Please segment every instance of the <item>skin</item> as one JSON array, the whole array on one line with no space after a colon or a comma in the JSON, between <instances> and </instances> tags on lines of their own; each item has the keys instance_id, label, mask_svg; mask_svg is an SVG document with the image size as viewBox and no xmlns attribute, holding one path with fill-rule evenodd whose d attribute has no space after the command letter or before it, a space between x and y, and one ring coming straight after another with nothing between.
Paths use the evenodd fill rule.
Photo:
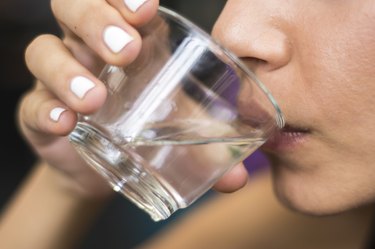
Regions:
<instances>
[{"instance_id":1,"label":"skin","mask_svg":"<svg viewBox=\"0 0 375 249\"><path fill-rule=\"evenodd\" d=\"M375 2L370 0L321 1L303 0L278 1L274 0L230 0L227 4L215 26L213 36L244 60L256 73L272 92L284 113L289 128L277 135L265 149L273 163L273 179L275 191L280 199L291 208L310 214L327 214L336 213L373 202L375 198L375 172L373 163L375 159L372 149L375 139L369 134L375 126L375 100L373 96L375 89L371 77L374 73L375 47L374 31L375 19ZM77 189L85 195L100 198L109 195L109 190L96 183L101 180L87 171L87 167L74 152L64 136L72 130L76 121L76 113L93 113L104 103L106 94L105 86L93 75L105 63L124 65L130 63L137 55L141 46L141 40L135 28L150 21L156 10L159 1L149 0L135 13L130 12L120 0L52 0L52 8L65 33L64 40L48 35L37 37L26 50L26 61L30 70L39 80L34 90L28 93L22 101L20 109L20 123L25 136L41 156L51 165L60 170ZM133 41L117 54L111 52L102 40L102 32L109 23L121 27L134 37ZM243 186L247 180L246 171L240 166L222 179L216 186L221 191L231 192ZM83 99L78 99L69 90L69 80L78 75L83 75L95 82L95 87L87 93ZM59 105L67 109L56 123L48 117L50 111ZM69 161L62 155L70 155Z\"/></svg>"},{"instance_id":2,"label":"skin","mask_svg":"<svg viewBox=\"0 0 375 249\"><path fill-rule=\"evenodd\" d=\"M374 202L375 198L375 156L373 146L375 139L371 134L375 126L375 101L373 97L375 90L374 78L375 42L375 1L366 0L327 1L295 0L283 2L270 0L266 1L233 1L228 2L214 29L214 36L230 49L245 60L272 92L284 113L287 124L294 128L288 132L284 131L281 136L294 137L289 144L280 144L280 134L277 138L279 142L265 148L272 161L274 187L280 199L293 209L312 214L332 214Z\"/></svg>"},{"instance_id":3,"label":"skin","mask_svg":"<svg viewBox=\"0 0 375 249\"><path fill-rule=\"evenodd\" d=\"M374 202L373 138L371 131L375 124L373 91L375 87L372 83L373 68L375 7L373 1L365 0L324 1L302 0L279 1L273 0L229 0L216 25L213 35L242 58L256 73L272 92L283 110L288 124L287 128L275 135L264 149L273 163L273 185L279 198L292 209L311 214L332 214ZM147 22L155 13L158 1L150 0L134 14L125 8L122 0L52 0L52 7L64 31L64 39L48 35L37 37L27 49L26 60L30 70L38 80L34 88L23 97L20 106L19 117L21 130L43 161L37 165L0 218L0 248L71 248L87 230L112 193L104 181L90 170L74 151L64 136L74 128L77 113L93 113L104 103L106 95L106 87L93 75L106 63L125 65L135 58L142 43L135 28ZM335 216L314 218L300 215L285 209L274 199L267 179L259 176L236 194L222 196L185 219L171 230L143 248L205 248L211 244L215 248L229 248L270 247L301 248L307 245L323 248L362 248L373 216L373 207L356 209ZM127 30L136 40L117 54L112 53L101 40L103 28L110 24L115 24ZM242 166L238 166L215 185L218 190L230 192L240 188L247 182L247 175ZM69 91L69 80L78 75L84 75L96 84L87 94L80 100ZM56 123L48 116L54 107L66 108ZM228 220L227 213L239 217Z\"/></svg>"}]
</instances>

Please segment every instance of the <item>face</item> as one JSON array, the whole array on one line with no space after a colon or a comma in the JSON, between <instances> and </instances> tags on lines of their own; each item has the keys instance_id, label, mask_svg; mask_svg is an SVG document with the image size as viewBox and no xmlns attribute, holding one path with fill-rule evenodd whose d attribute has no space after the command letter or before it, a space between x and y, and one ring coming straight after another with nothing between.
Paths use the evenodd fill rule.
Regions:
<instances>
[{"instance_id":1,"label":"face","mask_svg":"<svg viewBox=\"0 0 375 249\"><path fill-rule=\"evenodd\" d=\"M213 34L218 40L242 58L270 90L278 102L285 116L287 126L270 140L264 148L271 159L276 193L282 201L294 209L310 214L327 214L336 213L375 201L375 0L291 0L287 1L271 0L229 0L215 26Z\"/></svg>"}]
</instances>

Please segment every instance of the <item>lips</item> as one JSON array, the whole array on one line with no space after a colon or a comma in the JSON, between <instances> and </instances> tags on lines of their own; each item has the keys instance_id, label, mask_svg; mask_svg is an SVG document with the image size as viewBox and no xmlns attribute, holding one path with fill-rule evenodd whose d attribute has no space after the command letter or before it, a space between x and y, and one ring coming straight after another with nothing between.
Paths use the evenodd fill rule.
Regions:
<instances>
[{"instance_id":1,"label":"lips","mask_svg":"<svg viewBox=\"0 0 375 249\"><path fill-rule=\"evenodd\" d=\"M272 151L277 152L281 151L284 152L288 150L293 150L302 145L306 140L310 132L309 129L292 126L288 124L284 127L284 128L274 133L271 137L263 146L264 149L268 151Z\"/></svg>"}]
</instances>

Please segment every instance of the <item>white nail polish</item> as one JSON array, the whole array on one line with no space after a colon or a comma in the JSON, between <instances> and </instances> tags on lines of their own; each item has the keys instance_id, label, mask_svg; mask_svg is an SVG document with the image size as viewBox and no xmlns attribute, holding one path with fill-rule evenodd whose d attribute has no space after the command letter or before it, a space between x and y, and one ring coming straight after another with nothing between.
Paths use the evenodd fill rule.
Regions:
<instances>
[{"instance_id":1,"label":"white nail polish","mask_svg":"<svg viewBox=\"0 0 375 249\"><path fill-rule=\"evenodd\" d=\"M59 107L55 107L57 108L52 109L50 113L50 116L51 120L55 121L53 122L58 122L60 117L62 113L66 111L66 109Z\"/></svg>"},{"instance_id":2,"label":"white nail polish","mask_svg":"<svg viewBox=\"0 0 375 249\"><path fill-rule=\"evenodd\" d=\"M93 88L95 87L95 85L92 81L85 77L81 76L76 76L78 77L73 78L71 82L70 87L71 90L78 98L83 99L87 92Z\"/></svg>"},{"instance_id":3,"label":"white nail polish","mask_svg":"<svg viewBox=\"0 0 375 249\"><path fill-rule=\"evenodd\" d=\"M126 5L132 12L136 12L147 0L124 0L124 1Z\"/></svg>"},{"instance_id":4,"label":"white nail polish","mask_svg":"<svg viewBox=\"0 0 375 249\"><path fill-rule=\"evenodd\" d=\"M108 26L104 31L103 37L106 44L111 50L111 51L115 53L119 53L125 46L131 42L134 38L120 28L116 26Z\"/></svg>"}]
</instances>

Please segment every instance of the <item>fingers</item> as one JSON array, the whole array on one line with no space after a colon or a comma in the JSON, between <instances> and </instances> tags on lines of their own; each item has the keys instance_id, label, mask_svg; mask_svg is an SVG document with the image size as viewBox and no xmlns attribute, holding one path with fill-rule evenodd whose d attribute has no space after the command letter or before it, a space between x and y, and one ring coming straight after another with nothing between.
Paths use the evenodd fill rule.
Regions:
<instances>
[{"instance_id":1,"label":"fingers","mask_svg":"<svg viewBox=\"0 0 375 249\"><path fill-rule=\"evenodd\" d=\"M141 26L148 22L156 14L159 4L159 0L107 0L108 4L109 3L118 10L128 23L134 26Z\"/></svg>"},{"instance_id":2,"label":"fingers","mask_svg":"<svg viewBox=\"0 0 375 249\"><path fill-rule=\"evenodd\" d=\"M53 0L51 3L55 15L60 22L79 37L104 60L109 64L120 65L128 64L135 59L138 54L141 47L141 37L132 25L140 25L149 21L157 11L158 0L110 0L106 1L102 0Z\"/></svg>"},{"instance_id":3,"label":"fingers","mask_svg":"<svg viewBox=\"0 0 375 249\"><path fill-rule=\"evenodd\" d=\"M51 93L61 100L66 106L76 112L87 114L94 112L102 106L106 97L106 90L105 86L74 58L70 52L66 48L60 39L51 35L44 35L35 39L28 47L26 51L26 62L29 69L37 79L38 78Z\"/></svg>"},{"instance_id":4,"label":"fingers","mask_svg":"<svg viewBox=\"0 0 375 249\"><path fill-rule=\"evenodd\" d=\"M221 192L230 193L236 191L245 186L248 180L248 173L243 164L240 164L227 173L215 184L214 189Z\"/></svg>"},{"instance_id":5,"label":"fingers","mask_svg":"<svg viewBox=\"0 0 375 249\"><path fill-rule=\"evenodd\" d=\"M51 136L63 136L69 134L75 126L77 119L76 113L63 103L54 97L50 92L44 89L30 91L21 101L19 111L19 116L21 127L27 137L33 137L37 137L37 139L30 139L35 143L40 144L47 143ZM44 134L46 136L40 136L40 134Z\"/></svg>"}]
</instances>

